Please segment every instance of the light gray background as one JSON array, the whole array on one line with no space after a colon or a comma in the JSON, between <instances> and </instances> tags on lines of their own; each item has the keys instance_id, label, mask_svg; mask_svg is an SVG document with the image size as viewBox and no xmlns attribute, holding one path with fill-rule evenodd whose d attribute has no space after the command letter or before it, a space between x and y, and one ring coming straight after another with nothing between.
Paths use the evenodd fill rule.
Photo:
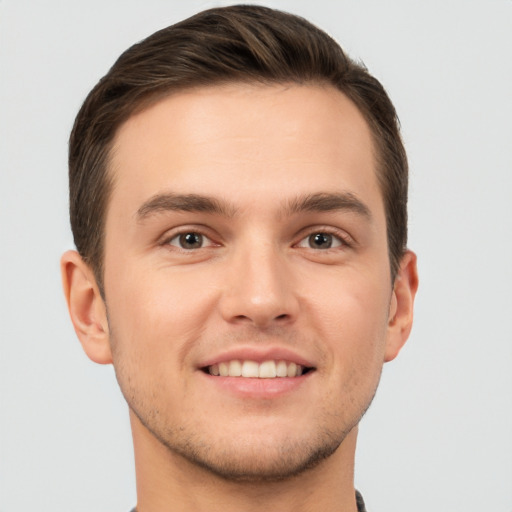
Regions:
<instances>
[{"instance_id":1,"label":"light gray background","mask_svg":"<svg viewBox=\"0 0 512 512\"><path fill-rule=\"evenodd\" d=\"M361 58L386 87L398 109L411 164L410 245L418 253L421 282L412 337L398 359L386 366L376 400L361 425L355 480L372 512L512 511L512 320L511 103L511 1L309 1L275 0L265 4L305 16L332 34L353 57ZM125 512L135 503L133 460L127 410L110 367L96 366L85 357L72 329L61 292L58 264L60 253L73 245L67 220L66 142L75 114L87 93L125 48L156 30L204 8L233 2L178 1L174 0L74 1L0 0L0 167L1 386L0 511Z\"/></svg>"}]
</instances>

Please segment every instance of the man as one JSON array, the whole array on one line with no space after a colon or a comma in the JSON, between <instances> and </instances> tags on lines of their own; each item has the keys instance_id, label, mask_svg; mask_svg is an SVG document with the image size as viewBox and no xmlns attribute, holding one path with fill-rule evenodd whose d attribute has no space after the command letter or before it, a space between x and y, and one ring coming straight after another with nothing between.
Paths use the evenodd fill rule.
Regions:
<instances>
[{"instance_id":1,"label":"man","mask_svg":"<svg viewBox=\"0 0 512 512\"><path fill-rule=\"evenodd\" d=\"M157 33L126 51L88 96L77 117L70 141L70 204L72 228L78 252L70 251L61 258L64 287L74 327L87 355L97 363L114 365L118 382L130 408L137 476L138 512L223 510L364 511L363 499L354 491L353 472L357 425L374 396L384 362L394 359L410 333L417 280L415 255L406 249L407 164L393 107L380 83L347 57L331 38L301 18L257 6L235 6L206 11Z\"/></svg>"}]
</instances>

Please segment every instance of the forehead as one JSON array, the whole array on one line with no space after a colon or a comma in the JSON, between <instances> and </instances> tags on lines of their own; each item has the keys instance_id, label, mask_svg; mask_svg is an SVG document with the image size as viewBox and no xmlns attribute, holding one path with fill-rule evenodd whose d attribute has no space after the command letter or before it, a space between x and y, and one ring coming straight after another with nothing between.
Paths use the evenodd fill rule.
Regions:
<instances>
[{"instance_id":1,"label":"forehead","mask_svg":"<svg viewBox=\"0 0 512 512\"><path fill-rule=\"evenodd\" d=\"M285 192L297 194L332 191L332 187L357 194L358 189L380 195L376 180L374 150L370 129L356 106L342 93L330 86L308 85L262 85L231 84L192 89L172 94L129 118L118 130L114 142L110 169L114 179L112 203L122 200L133 205L133 211L151 196L162 192L191 193L228 197L235 202L254 202L255 198L281 197Z\"/></svg>"}]
</instances>

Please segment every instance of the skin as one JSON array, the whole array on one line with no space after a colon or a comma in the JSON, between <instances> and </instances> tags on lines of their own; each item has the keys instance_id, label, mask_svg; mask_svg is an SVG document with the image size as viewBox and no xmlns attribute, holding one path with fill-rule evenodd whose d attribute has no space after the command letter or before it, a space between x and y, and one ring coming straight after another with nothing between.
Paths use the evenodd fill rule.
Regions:
<instances>
[{"instance_id":1,"label":"skin","mask_svg":"<svg viewBox=\"0 0 512 512\"><path fill-rule=\"evenodd\" d=\"M390 276L384 207L376 176L374 149L369 127L353 103L333 88L308 85L255 86L234 84L196 89L172 95L128 119L117 132L112 155L113 191L107 213L105 235L105 305L90 269L73 250L61 259L64 287L73 323L88 357L99 363L113 363L120 386L130 408L136 462L139 512L159 511L173 503L173 510L255 510L265 506L280 510L354 510L353 464L358 422L373 398L384 362L394 359L409 335L417 280L415 255L406 251L395 282ZM262 359L284 353L307 364L312 370L286 387L284 381L210 377L202 369L232 352ZM197 247L179 247L186 232L203 236ZM332 244L315 244L314 235L319 234Z\"/></svg>"}]
</instances>

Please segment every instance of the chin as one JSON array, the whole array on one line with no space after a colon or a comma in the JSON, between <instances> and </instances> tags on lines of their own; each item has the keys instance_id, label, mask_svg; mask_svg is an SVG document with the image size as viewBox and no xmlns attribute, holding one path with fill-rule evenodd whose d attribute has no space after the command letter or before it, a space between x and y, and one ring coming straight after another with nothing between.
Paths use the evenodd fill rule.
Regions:
<instances>
[{"instance_id":1,"label":"chin","mask_svg":"<svg viewBox=\"0 0 512 512\"><path fill-rule=\"evenodd\" d=\"M194 466L227 481L252 483L281 481L295 477L314 468L330 457L342 444L352 427L345 430L341 427L334 431L325 430L314 433L305 434L303 429L284 432L280 435L268 429L250 434L243 430L235 436L231 435L215 438L212 433L204 430L200 432L188 426L178 429L179 436L175 436L176 432L149 428L151 434L159 440L173 456L177 456L186 465ZM183 432L189 432L185 437Z\"/></svg>"},{"instance_id":2,"label":"chin","mask_svg":"<svg viewBox=\"0 0 512 512\"><path fill-rule=\"evenodd\" d=\"M334 443L315 448L311 447L304 448L304 445L290 445L281 447L274 455L263 447L256 453L224 453L218 454L214 457L205 457L193 452L181 453L188 461L216 476L228 481L235 482L258 483L284 481L300 475L307 471L312 469L329 457L336 451L340 443Z\"/></svg>"}]
</instances>

